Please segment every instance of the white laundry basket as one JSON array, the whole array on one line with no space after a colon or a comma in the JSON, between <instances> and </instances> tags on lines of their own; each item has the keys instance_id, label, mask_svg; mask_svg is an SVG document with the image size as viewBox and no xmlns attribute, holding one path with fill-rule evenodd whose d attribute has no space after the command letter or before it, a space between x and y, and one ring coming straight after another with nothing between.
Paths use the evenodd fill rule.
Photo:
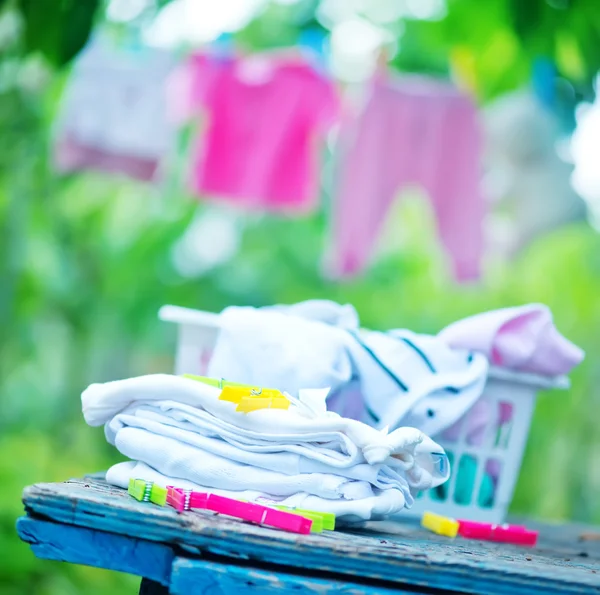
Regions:
<instances>
[{"instance_id":1,"label":"white laundry basket","mask_svg":"<svg viewBox=\"0 0 600 595\"><path fill-rule=\"evenodd\" d=\"M450 458L453 471L450 480L444 485L420 494L412 508L403 514L419 517L426 509L450 517L499 524L503 522L512 498L526 444L537 393L540 389L567 388L569 384L566 377L550 378L514 372L499 368L491 368L483 395L474 408L465 415L452 429L432 438L444 447ZM159 313L159 319L178 324L178 335L175 362L175 374L205 374L219 332L218 315L174 306L164 306Z\"/></svg>"}]
</instances>

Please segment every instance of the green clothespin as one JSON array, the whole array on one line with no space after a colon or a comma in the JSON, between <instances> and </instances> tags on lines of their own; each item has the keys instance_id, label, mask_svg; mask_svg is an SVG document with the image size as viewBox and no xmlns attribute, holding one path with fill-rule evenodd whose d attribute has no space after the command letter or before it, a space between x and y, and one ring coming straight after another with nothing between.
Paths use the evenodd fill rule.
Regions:
<instances>
[{"instance_id":1,"label":"green clothespin","mask_svg":"<svg viewBox=\"0 0 600 595\"><path fill-rule=\"evenodd\" d=\"M286 512L310 519L312 521L311 530L310 528L311 533L321 533L324 527L323 524L323 520L319 513L311 511L301 511L287 507L278 505L272 505L271 507L281 511Z\"/></svg>"},{"instance_id":2,"label":"green clothespin","mask_svg":"<svg viewBox=\"0 0 600 595\"><path fill-rule=\"evenodd\" d=\"M190 374L183 374L183 377L189 379L201 382L210 386L218 388L223 388L223 379L218 379Z\"/></svg>"},{"instance_id":3,"label":"green clothespin","mask_svg":"<svg viewBox=\"0 0 600 595\"><path fill-rule=\"evenodd\" d=\"M162 506L166 504L167 493L166 489L154 484L154 482L140 479L130 479L128 489L128 493L138 501L149 502Z\"/></svg>"},{"instance_id":4,"label":"green clothespin","mask_svg":"<svg viewBox=\"0 0 600 595\"><path fill-rule=\"evenodd\" d=\"M311 511L302 509L295 509L295 511L303 516L307 514L319 515L322 519L323 529L330 530L335 530L335 515L332 513L328 513L315 511Z\"/></svg>"},{"instance_id":5,"label":"green clothespin","mask_svg":"<svg viewBox=\"0 0 600 595\"><path fill-rule=\"evenodd\" d=\"M303 517L312 520L311 533L321 533L323 530L323 520L321 516L317 514L313 513L303 512L301 513L297 510L290 510L286 511Z\"/></svg>"},{"instance_id":6,"label":"green clothespin","mask_svg":"<svg viewBox=\"0 0 600 595\"><path fill-rule=\"evenodd\" d=\"M332 513L328 513L317 511L287 507L285 506L277 505L273 507L283 511L291 512L310 519L313 520L313 528L317 518L320 522L321 529L331 530L335 530L335 515Z\"/></svg>"},{"instance_id":7,"label":"green clothespin","mask_svg":"<svg viewBox=\"0 0 600 595\"><path fill-rule=\"evenodd\" d=\"M138 501L149 501L149 497L150 493L146 494L147 488L147 482L143 480L129 479L128 493Z\"/></svg>"},{"instance_id":8,"label":"green clothespin","mask_svg":"<svg viewBox=\"0 0 600 595\"><path fill-rule=\"evenodd\" d=\"M248 386L243 384L232 382L226 381L223 379L213 378L190 374L183 374L183 377L189 379L198 381L213 387L221 389L226 386L237 387L245 387Z\"/></svg>"},{"instance_id":9,"label":"green clothespin","mask_svg":"<svg viewBox=\"0 0 600 595\"><path fill-rule=\"evenodd\" d=\"M151 489L150 502L160 506L165 506L167 498L167 489L157 485L153 485Z\"/></svg>"}]
</instances>

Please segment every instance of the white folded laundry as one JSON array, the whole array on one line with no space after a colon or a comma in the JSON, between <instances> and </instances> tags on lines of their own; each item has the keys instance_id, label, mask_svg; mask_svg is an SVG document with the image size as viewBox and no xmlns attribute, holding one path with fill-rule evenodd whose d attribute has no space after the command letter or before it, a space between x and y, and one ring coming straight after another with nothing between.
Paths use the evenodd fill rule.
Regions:
<instances>
[{"instance_id":1,"label":"white folded laundry","mask_svg":"<svg viewBox=\"0 0 600 595\"><path fill-rule=\"evenodd\" d=\"M327 499L300 492L292 496L284 498L274 498L272 495L253 490L235 491L207 487L184 479L169 477L143 463L134 461L129 461L115 465L108 470L106 479L109 483L126 489L130 478L152 481L161 486L174 485L186 489L192 489L238 499L267 504L278 504L295 508L301 508L336 514L336 522L343 524L367 520L375 520L382 519L399 512L406 506L401 490L374 490L374 495L366 498L353 500L337 499Z\"/></svg>"},{"instance_id":2,"label":"white folded laundry","mask_svg":"<svg viewBox=\"0 0 600 595\"><path fill-rule=\"evenodd\" d=\"M171 484L181 486L186 482L220 493L242 494L250 490L256 497L279 500L295 498L319 510L341 513L361 519L392 513L412 505L415 492L442 484L449 476L448 460L442 448L415 428L400 428L391 433L376 430L358 421L346 419L325 410L326 390L302 391L287 410L265 409L245 413L236 411L236 404L220 400L220 389L196 380L167 375L151 375L89 386L82 395L84 417L91 426L105 424L105 437L124 455L144 466L138 468L148 473L159 473L171 479ZM130 478L148 479L143 475L125 477L110 470L107 480L121 486ZM356 507L343 508L340 502L360 502ZM132 466L115 468L120 472Z\"/></svg>"},{"instance_id":3,"label":"white folded laundry","mask_svg":"<svg viewBox=\"0 0 600 595\"><path fill-rule=\"evenodd\" d=\"M293 305L262 308L240 307L226 308L219 317L219 334L208 368L208 375L243 383L261 386L274 386L295 395L304 387L331 387L328 408L378 428L408 426L417 427L428 435L437 435L460 419L481 396L487 379L488 361L484 355L463 349L452 349L440 338L399 330L387 332L365 331L358 328L358 317L353 307L320 300Z\"/></svg>"},{"instance_id":4,"label":"white folded laundry","mask_svg":"<svg viewBox=\"0 0 600 595\"><path fill-rule=\"evenodd\" d=\"M175 478L186 479L199 485L235 491L254 490L280 497L303 492L329 499L360 499L373 495L371 484L328 473L304 473L291 475L239 463L213 454L177 440L136 428L124 428L116 436L116 446L120 452L131 459L146 463L162 473ZM405 489L408 494L408 482Z\"/></svg>"},{"instance_id":5,"label":"white folded laundry","mask_svg":"<svg viewBox=\"0 0 600 595\"><path fill-rule=\"evenodd\" d=\"M403 489L407 487L407 481L398 471L386 465L370 465L366 463L357 463L351 466L328 465L323 462L292 452L276 452L270 446L271 452L251 450L211 435L212 429L187 422L182 422L175 419L175 412L184 413L174 404L170 416L162 412L160 408L148 406L135 408L131 412L116 415L106 426L106 433L109 442L117 445L123 454L153 464L143 456L138 456L124 451L119 444L124 428L140 428L146 430L152 435L169 437L183 444L196 447L205 452L233 461L265 470L291 475L320 473L325 474L333 473L343 478L364 481L378 488L398 487ZM180 406L188 410L187 417L194 419L193 409L186 406ZM252 448L256 445L248 445Z\"/></svg>"},{"instance_id":6,"label":"white folded laundry","mask_svg":"<svg viewBox=\"0 0 600 595\"><path fill-rule=\"evenodd\" d=\"M90 385L82 394L83 417L90 426L104 425L118 414L142 406L155 405L174 415L178 419L182 404L194 407L196 418L211 427L213 434L229 442L236 441L246 449L252 450L253 445L262 447L264 452L298 452L309 458L337 466L351 466L358 463L383 464L409 473L421 487L432 487L444 482L448 476L448 463L443 449L416 428L399 428L392 432L379 431L358 421L343 418L334 413L328 412L319 415L307 416L305 411L292 405L288 410L264 409L245 414L236 411L232 403L219 400L219 389L194 380L163 374L157 374L99 384ZM113 441L110 424L106 429L107 439Z\"/></svg>"}]
</instances>

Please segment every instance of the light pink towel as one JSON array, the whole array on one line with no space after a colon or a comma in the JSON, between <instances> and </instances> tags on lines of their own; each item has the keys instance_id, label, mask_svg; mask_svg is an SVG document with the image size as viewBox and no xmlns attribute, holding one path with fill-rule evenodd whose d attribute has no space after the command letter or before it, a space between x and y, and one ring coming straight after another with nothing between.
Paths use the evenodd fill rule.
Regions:
<instances>
[{"instance_id":1,"label":"light pink towel","mask_svg":"<svg viewBox=\"0 0 600 595\"><path fill-rule=\"evenodd\" d=\"M277 211L308 211L316 205L319 187L319 141L337 114L338 102L334 84L299 57L258 56L217 58L204 55L194 55L173 80L171 91L173 113L178 120L204 111L208 117L208 126L199 144L192 166L191 184L194 192L204 196L222 199L241 206Z\"/></svg>"},{"instance_id":2,"label":"light pink towel","mask_svg":"<svg viewBox=\"0 0 600 595\"><path fill-rule=\"evenodd\" d=\"M482 246L482 225L484 205L479 189L480 167L480 138L476 110L471 100L449 85L431 80L408 77L397 82L375 79L368 102L359 117L344 127L340 135L341 157L339 187L333 209L333 237L329 265L334 276L352 275L361 271L369 262L376 240L396 193L408 184L418 184L428 193L436 215L440 238L452 259L456 279L465 280L477 277Z\"/></svg>"},{"instance_id":3,"label":"light pink towel","mask_svg":"<svg viewBox=\"0 0 600 595\"><path fill-rule=\"evenodd\" d=\"M514 370L550 376L555 376L568 373L583 360L585 354L582 350L560 334L554 325L552 314L548 307L537 303L523 306L501 309L480 314L455 322L441 331L438 336L450 346L456 348L464 348L484 353L492 364Z\"/></svg>"}]
</instances>

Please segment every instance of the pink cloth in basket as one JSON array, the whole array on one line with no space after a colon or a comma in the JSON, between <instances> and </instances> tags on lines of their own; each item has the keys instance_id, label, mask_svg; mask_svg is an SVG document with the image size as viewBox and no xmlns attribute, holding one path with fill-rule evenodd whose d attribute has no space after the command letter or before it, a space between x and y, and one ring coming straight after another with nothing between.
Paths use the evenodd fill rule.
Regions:
<instances>
[{"instance_id":1,"label":"pink cloth in basket","mask_svg":"<svg viewBox=\"0 0 600 595\"><path fill-rule=\"evenodd\" d=\"M533 373L548 376L556 376L568 373L584 359L584 352L578 347L559 333L554 325L552 314L548 307L540 304L531 304L523 306L495 310L463 319L450 325L441 331L438 336L451 347L468 349L484 353L493 365L517 371Z\"/></svg>"},{"instance_id":2,"label":"pink cloth in basket","mask_svg":"<svg viewBox=\"0 0 600 595\"><path fill-rule=\"evenodd\" d=\"M484 202L480 190L480 134L475 106L469 98L448 84L426 79L407 77L398 81L375 80L366 106L358 118L342 127L340 138L341 164L341 180L334 204L332 243L327 265L332 275L341 277L357 274L366 267L370 259L383 223L397 193L407 185L417 184L427 192L437 218L439 236L452 261L455 277L460 281L478 277L483 241Z\"/></svg>"},{"instance_id":3,"label":"pink cloth in basket","mask_svg":"<svg viewBox=\"0 0 600 595\"><path fill-rule=\"evenodd\" d=\"M190 184L196 193L218 198L245 207L281 211L307 211L316 206L319 187L318 141L337 114L338 102L335 85L299 57L254 56L217 58L204 55L193 55L184 68L174 77L170 91L172 109L177 121L203 111L208 115L208 125L193 160Z\"/></svg>"},{"instance_id":4,"label":"pink cloth in basket","mask_svg":"<svg viewBox=\"0 0 600 595\"><path fill-rule=\"evenodd\" d=\"M568 373L583 360L584 352L560 334L553 324L553 317L548 307L537 304L501 309L480 314L455 322L441 331L438 336L452 347L470 349L484 353L492 364L518 371L554 376ZM510 404L501 402L496 420L490 403L483 398L474 405L464 418L443 433L443 439L452 442L457 440L465 423L465 439L470 446L481 446L487 432L495 431L504 425L512 422L513 411ZM495 487L501 472L501 463L492 457L486 463L485 473L489 476ZM489 428L490 423L494 423L495 428Z\"/></svg>"}]
</instances>

